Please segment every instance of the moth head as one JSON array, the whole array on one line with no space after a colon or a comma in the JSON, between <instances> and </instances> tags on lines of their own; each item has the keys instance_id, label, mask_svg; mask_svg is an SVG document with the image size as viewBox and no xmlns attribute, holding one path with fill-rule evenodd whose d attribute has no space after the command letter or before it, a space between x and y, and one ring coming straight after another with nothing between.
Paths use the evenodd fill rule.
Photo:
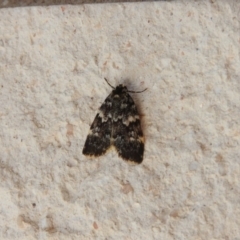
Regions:
<instances>
[{"instance_id":1,"label":"moth head","mask_svg":"<svg viewBox=\"0 0 240 240\"><path fill-rule=\"evenodd\" d=\"M121 84L117 86L114 91L116 94L120 94L123 93L128 92L128 91L127 87Z\"/></svg>"},{"instance_id":2,"label":"moth head","mask_svg":"<svg viewBox=\"0 0 240 240\"><path fill-rule=\"evenodd\" d=\"M116 88L111 85L106 78L104 78L108 85L113 89L114 89L113 92L115 94L119 94L128 92L135 93L139 93L143 92L147 90L147 88L141 91L129 91L126 86L125 86L121 84L116 87Z\"/></svg>"}]
</instances>

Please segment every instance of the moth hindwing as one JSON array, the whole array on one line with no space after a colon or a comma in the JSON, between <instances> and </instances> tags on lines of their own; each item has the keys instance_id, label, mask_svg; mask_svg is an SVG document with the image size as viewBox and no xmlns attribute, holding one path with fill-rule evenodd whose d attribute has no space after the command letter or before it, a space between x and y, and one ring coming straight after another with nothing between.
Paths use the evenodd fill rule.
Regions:
<instances>
[{"instance_id":1,"label":"moth hindwing","mask_svg":"<svg viewBox=\"0 0 240 240\"><path fill-rule=\"evenodd\" d=\"M92 124L83 149L83 154L90 156L99 156L103 154L112 146L114 146L120 156L125 160L131 161L137 163L141 163L143 159L144 147L144 140L143 133L141 128L140 119L138 112L133 100L128 92L134 92L132 91L128 91L127 87L126 87L121 84L114 88L110 95L106 99L101 106Z\"/></svg>"}]
</instances>

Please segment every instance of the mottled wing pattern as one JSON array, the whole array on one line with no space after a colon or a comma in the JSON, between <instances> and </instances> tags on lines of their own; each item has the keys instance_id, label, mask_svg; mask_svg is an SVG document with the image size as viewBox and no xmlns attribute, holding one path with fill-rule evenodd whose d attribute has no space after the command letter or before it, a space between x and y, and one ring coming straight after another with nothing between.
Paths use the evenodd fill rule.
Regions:
<instances>
[{"instance_id":1,"label":"mottled wing pattern","mask_svg":"<svg viewBox=\"0 0 240 240\"><path fill-rule=\"evenodd\" d=\"M140 118L136 107L133 100L129 94L125 93L119 101L119 105L117 110L113 112L112 127L112 136L111 136L113 144L118 152L119 156L126 160L138 163L141 163L143 159L144 145L144 140L140 122Z\"/></svg>"},{"instance_id":2,"label":"mottled wing pattern","mask_svg":"<svg viewBox=\"0 0 240 240\"><path fill-rule=\"evenodd\" d=\"M109 112L111 112L112 105L111 100L111 95L113 94L110 94L101 106L92 124L84 146L83 151L82 151L84 155L93 156L99 156L103 154L107 151L111 144L111 140L112 122L111 116L109 116Z\"/></svg>"}]
</instances>

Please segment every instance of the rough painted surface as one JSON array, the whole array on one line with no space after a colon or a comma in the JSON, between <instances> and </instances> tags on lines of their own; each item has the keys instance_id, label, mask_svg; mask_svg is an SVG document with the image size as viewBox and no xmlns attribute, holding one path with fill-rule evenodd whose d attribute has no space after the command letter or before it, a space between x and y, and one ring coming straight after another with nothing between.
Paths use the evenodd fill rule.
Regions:
<instances>
[{"instance_id":1,"label":"rough painted surface","mask_svg":"<svg viewBox=\"0 0 240 240\"><path fill-rule=\"evenodd\" d=\"M240 101L239 20L236 14L240 8L223 1L197 1L110 4L0 9L0 197L0 239L12 240L19 239L171 239L240 239ZM120 159L114 150L99 158L89 160L81 153L89 127L100 105L111 91L103 77L108 78L112 85L123 83L130 89L137 91L147 87L148 91L133 96L142 116L142 125L146 140L144 161L140 166L132 166Z\"/></svg>"}]
</instances>

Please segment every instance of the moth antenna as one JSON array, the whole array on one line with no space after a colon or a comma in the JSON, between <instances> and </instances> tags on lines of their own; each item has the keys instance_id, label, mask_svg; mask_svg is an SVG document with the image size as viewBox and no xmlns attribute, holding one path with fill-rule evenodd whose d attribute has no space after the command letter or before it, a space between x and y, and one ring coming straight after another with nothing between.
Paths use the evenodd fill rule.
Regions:
<instances>
[{"instance_id":1,"label":"moth antenna","mask_svg":"<svg viewBox=\"0 0 240 240\"><path fill-rule=\"evenodd\" d=\"M111 88L115 89L108 81L106 78L104 78L107 83Z\"/></svg>"},{"instance_id":2,"label":"moth antenna","mask_svg":"<svg viewBox=\"0 0 240 240\"><path fill-rule=\"evenodd\" d=\"M145 90L139 91L129 91L128 89L128 92L133 93L141 93L147 90L147 88L143 89Z\"/></svg>"}]
</instances>

